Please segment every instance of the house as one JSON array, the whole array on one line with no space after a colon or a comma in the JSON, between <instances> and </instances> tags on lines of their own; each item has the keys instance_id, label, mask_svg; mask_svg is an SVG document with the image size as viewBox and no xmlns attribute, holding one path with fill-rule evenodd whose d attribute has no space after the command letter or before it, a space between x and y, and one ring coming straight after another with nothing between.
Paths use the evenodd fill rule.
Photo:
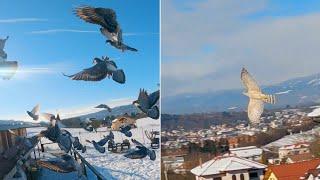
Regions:
<instances>
[{"instance_id":1,"label":"house","mask_svg":"<svg viewBox=\"0 0 320 180\"><path fill-rule=\"evenodd\" d=\"M191 172L196 176L196 180L203 180L207 179L218 180L238 180L236 179L243 180L262 180L263 178L264 171L267 166L263 164L243 158L237 156L233 154L227 154L225 155L216 157L213 159L192 169Z\"/></svg>"},{"instance_id":2,"label":"house","mask_svg":"<svg viewBox=\"0 0 320 180\"><path fill-rule=\"evenodd\" d=\"M289 155L294 155L299 154L310 153L309 146L311 146L307 143L296 143L298 144L288 145L280 147L278 152L279 154L279 158L281 159L285 158Z\"/></svg>"},{"instance_id":3,"label":"house","mask_svg":"<svg viewBox=\"0 0 320 180\"><path fill-rule=\"evenodd\" d=\"M320 159L312 159L314 160L307 161L297 162L299 163L284 164L269 166L267 169L267 173L266 171L264 180L295 180L304 179L305 175L311 170L315 169L319 169L318 168L320 164Z\"/></svg>"},{"instance_id":4,"label":"house","mask_svg":"<svg viewBox=\"0 0 320 180\"><path fill-rule=\"evenodd\" d=\"M261 161L262 157L263 150L260 148L255 147L257 146L248 146L246 147L234 148L230 149L230 151L231 153L236 155L236 156L244 158L255 161Z\"/></svg>"},{"instance_id":5,"label":"house","mask_svg":"<svg viewBox=\"0 0 320 180\"><path fill-rule=\"evenodd\" d=\"M310 153L304 153L302 154L288 155L287 158L286 162L289 163L293 163L297 162L306 161L314 159L314 156Z\"/></svg>"}]
</instances>

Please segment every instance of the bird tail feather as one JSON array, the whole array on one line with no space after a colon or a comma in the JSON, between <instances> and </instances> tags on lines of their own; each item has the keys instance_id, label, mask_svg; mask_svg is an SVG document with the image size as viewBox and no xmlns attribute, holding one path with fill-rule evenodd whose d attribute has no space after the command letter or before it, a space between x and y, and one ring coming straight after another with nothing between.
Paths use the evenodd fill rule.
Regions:
<instances>
[{"instance_id":1,"label":"bird tail feather","mask_svg":"<svg viewBox=\"0 0 320 180\"><path fill-rule=\"evenodd\" d=\"M118 69L120 70L115 70L117 71L113 72L112 79L117 82L121 84L124 84L126 80L125 77L125 75L122 69Z\"/></svg>"},{"instance_id":2,"label":"bird tail feather","mask_svg":"<svg viewBox=\"0 0 320 180\"><path fill-rule=\"evenodd\" d=\"M275 95L268 95L268 94L264 96L267 97L262 100L267 103L274 104L276 103L276 99Z\"/></svg>"}]
</instances>

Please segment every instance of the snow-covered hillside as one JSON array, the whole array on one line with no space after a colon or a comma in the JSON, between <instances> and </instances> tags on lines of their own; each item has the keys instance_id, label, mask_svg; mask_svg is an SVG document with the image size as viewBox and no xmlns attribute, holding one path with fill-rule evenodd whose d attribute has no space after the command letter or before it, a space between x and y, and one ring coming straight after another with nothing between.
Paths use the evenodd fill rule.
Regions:
<instances>
[{"instance_id":1,"label":"snow-covered hillside","mask_svg":"<svg viewBox=\"0 0 320 180\"><path fill-rule=\"evenodd\" d=\"M100 128L97 133L92 132L88 132L83 129L75 128L65 128L74 136L78 136L81 142L82 143L87 146L87 152L82 154L90 164L91 163L100 172L108 179L146 179L151 180L156 179L160 179L160 149L154 150L156 151L157 159L154 161L152 161L147 157L143 159L138 159L134 160L126 158L121 154L112 153L107 151L103 154L100 153L93 148L92 144L86 142L86 139L90 140L94 140L98 141L105 135L109 134L109 130L105 128ZM144 133L145 130L149 131L154 130L160 131L160 121L149 118L143 118L137 120L137 128L132 130L133 138L139 141L149 148L150 142L147 138ZM113 132L115 136L115 142L121 142L125 139L131 139L126 137L120 132ZM33 135L39 132L45 128L31 128L27 130L29 135ZM58 146L55 144L45 145L46 152L47 151L58 149ZM50 142L44 138L42 143ZM132 143L132 149L134 146Z\"/></svg>"}]
</instances>

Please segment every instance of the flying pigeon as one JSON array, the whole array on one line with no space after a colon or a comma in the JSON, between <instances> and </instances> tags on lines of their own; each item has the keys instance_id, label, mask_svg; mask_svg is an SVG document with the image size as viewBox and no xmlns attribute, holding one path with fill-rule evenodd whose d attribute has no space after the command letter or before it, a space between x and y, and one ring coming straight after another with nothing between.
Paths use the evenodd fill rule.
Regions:
<instances>
[{"instance_id":1,"label":"flying pigeon","mask_svg":"<svg viewBox=\"0 0 320 180\"><path fill-rule=\"evenodd\" d=\"M249 97L248 111L248 115L249 121L253 124L258 124L260 121L261 114L263 113L264 107L264 103L266 103L275 104L276 100L275 96L271 95L263 94L258 84L245 68L243 68L241 72L241 79L246 89L246 92L243 92L243 94Z\"/></svg>"},{"instance_id":2,"label":"flying pigeon","mask_svg":"<svg viewBox=\"0 0 320 180\"><path fill-rule=\"evenodd\" d=\"M95 65L87 69L85 69L80 72L73 75L70 75L62 74L72 79L73 80L94 81L100 81L108 77L112 76L112 79L117 82L121 84L125 84L125 75L122 69L117 69L117 66L114 61L108 59L110 58L106 57L102 57L102 59L98 58L94 58L93 62L94 64Z\"/></svg>"},{"instance_id":3,"label":"flying pigeon","mask_svg":"<svg viewBox=\"0 0 320 180\"><path fill-rule=\"evenodd\" d=\"M109 110L107 111L109 112L113 111L112 110L108 105L104 104L101 104L95 107L96 108L101 108Z\"/></svg>"},{"instance_id":4,"label":"flying pigeon","mask_svg":"<svg viewBox=\"0 0 320 180\"><path fill-rule=\"evenodd\" d=\"M90 119L87 119L83 120L80 124L80 126L86 130L86 131L93 132L94 129L92 125L92 121Z\"/></svg>"},{"instance_id":5,"label":"flying pigeon","mask_svg":"<svg viewBox=\"0 0 320 180\"><path fill-rule=\"evenodd\" d=\"M92 144L93 144L94 148L101 153L105 153L105 147L99 145L96 141L92 140L93 141L85 140L88 142Z\"/></svg>"},{"instance_id":6,"label":"flying pigeon","mask_svg":"<svg viewBox=\"0 0 320 180\"><path fill-rule=\"evenodd\" d=\"M128 46L123 43L122 35L122 31L118 22L117 21L116 15L115 11L109 8L95 8L88 6L82 6L84 7L79 7L75 9L75 14L80 18L85 21L89 23L96 24L101 26L100 31L108 40L106 42L123 52L126 50L137 51L137 49Z\"/></svg>"},{"instance_id":7,"label":"flying pigeon","mask_svg":"<svg viewBox=\"0 0 320 180\"><path fill-rule=\"evenodd\" d=\"M103 146L109 141L112 140L114 140L114 133L113 135L112 131L110 131L109 135L105 136L104 138L97 142L98 145Z\"/></svg>"},{"instance_id":8,"label":"flying pigeon","mask_svg":"<svg viewBox=\"0 0 320 180\"><path fill-rule=\"evenodd\" d=\"M73 137L73 147L78 150L82 150L82 153L85 153L86 151L86 146L83 146L80 142L78 137Z\"/></svg>"},{"instance_id":9,"label":"flying pigeon","mask_svg":"<svg viewBox=\"0 0 320 180\"><path fill-rule=\"evenodd\" d=\"M132 132L129 130L131 130L131 126L129 125L124 125L126 126L121 126L119 129L119 131L125 135L125 136L130 137L132 136Z\"/></svg>"},{"instance_id":10,"label":"flying pigeon","mask_svg":"<svg viewBox=\"0 0 320 180\"><path fill-rule=\"evenodd\" d=\"M141 159L147 157L145 156L149 156L150 160L154 160L156 159L156 155L154 150L151 150L147 148L142 144L136 140L135 139L131 139L132 141L136 146L137 149L139 149L132 152L130 152L124 155L126 157L132 159Z\"/></svg>"},{"instance_id":11,"label":"flying pigeon","mask_svg":"<svg viewBox=\"0 0 320 180\"><path fill-rule=\"evenodd\" d=\"M27 113L33 120L37 121L39 118L39 108L40 110L39 104L35 106L31 111L27 111Z\"/></svg>"},{"instance_id":12,"label":"flying pigeon","mask_svg":"<svg viewBox=\"0 0 320 180\"><path fill-rule=\"evenodd\" d=\"M159 99L160 93L160 91L159 90L154 92L149 95L148 94L144 89L140 90L140 92L137 100L132 103L136 106L149 117L154 119L158 119L160 115L159 110L159 108L155 105Z\"/></svg>"}]
</instances>

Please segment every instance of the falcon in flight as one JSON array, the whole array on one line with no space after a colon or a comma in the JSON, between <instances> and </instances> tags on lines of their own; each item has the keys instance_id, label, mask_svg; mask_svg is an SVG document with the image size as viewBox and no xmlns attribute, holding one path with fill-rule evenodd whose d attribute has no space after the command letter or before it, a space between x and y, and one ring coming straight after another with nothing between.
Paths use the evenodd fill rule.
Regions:
<instances>
[{"instance_id":1,"label":"falcon in flight","mask_svg":"<svg viewBox=\"0 0 320 180\"><path fill-rule=\"evenodd\" d=\"M117 21L116 15L115 11L109 8L95 8L88 6L82 6L84 7L79 7L75 9L75 14L80 18L85 21L89 23L96 24L101 26L100 31L108 40L106 42L118 49L120 49L123 53L125 50L136 51L138 50L123 43L122 35L122 31L118 22Z\"/></svg>"},{"instance_id":2,"label":"falcon in flight","mask_svg":"<svg viewBox=\"0 0 320 180\"><path fill-rule=\"evenodd\" d=\"M241 79L246 89L246 92L243 92L243 94L249 97L248 111L248 115L249 121L253 124L258 124L260 121L261 114L263 113L264 107L264 103L266 103L275 104L276 100L275 96L273 95L268 95L263 93L255 80L244 67L241 72Z\"/></svg>"},{"instance_id":3,"label":"falcon in flight","mask_svg":"<svg viewBox=\"0 0 320 180\"><path fill-rule=\"evenodd\" d=\"M94 58L93 62L94 66L91 67L83 70L80 72L72 75L68 75L64 74L63 75L68 77L72 79L73 80L94 81L100 81L107 77L112 77L113 80L121 84L125 84L125 75L122 69L117 69L117 66L114 61L108 59L110 58L107 57L102 57L102 59L98 58Z\"/></svg>"}]
</instances>

